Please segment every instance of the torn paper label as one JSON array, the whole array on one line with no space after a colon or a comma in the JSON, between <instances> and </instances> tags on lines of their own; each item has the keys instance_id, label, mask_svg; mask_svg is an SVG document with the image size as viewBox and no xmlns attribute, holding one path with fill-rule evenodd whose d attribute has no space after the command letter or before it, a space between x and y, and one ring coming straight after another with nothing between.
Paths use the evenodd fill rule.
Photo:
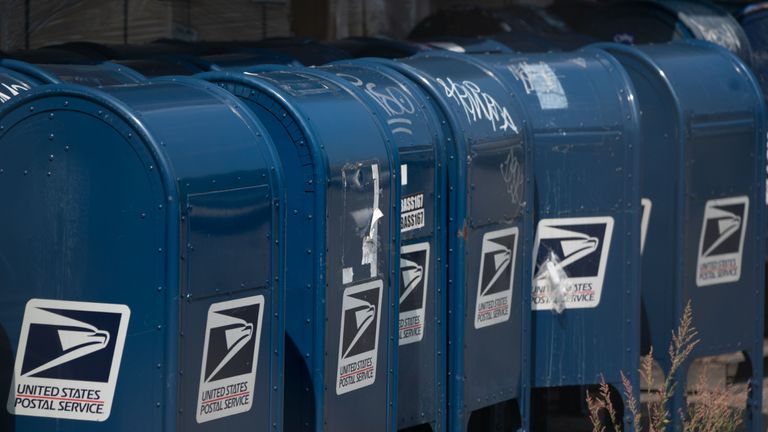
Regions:
<instances>
[{"instance_id":1,"label":"torn paper label","mask_svg":"<svg viewBox=\"0 0 768 432\"><path fill-rule=\"evenodd\" d=\"M363 239L362 250L362 260L361 265L370 265L370 277L377 277L378 273L378 222L384 215L379 207L380 193L379 168L378 164L372 164L373 194L373 200L371 221L368 235Z\"/></svg>"},{"instance_id":2,"label":"torn paper label","mask_svg":"<svg viewBox=\"0 0 768 432\"><path fill-rule=\"evenodd\" d=\"M547 64L542 62L530 64L524 62L519 64L509 66L509 70L523 83L525 90L528 94L535 93L539 101L540 106L542 110L564 109L568 109L568 100L564 89L559 79L552 68Z\"/></svg>"}]
</instances>

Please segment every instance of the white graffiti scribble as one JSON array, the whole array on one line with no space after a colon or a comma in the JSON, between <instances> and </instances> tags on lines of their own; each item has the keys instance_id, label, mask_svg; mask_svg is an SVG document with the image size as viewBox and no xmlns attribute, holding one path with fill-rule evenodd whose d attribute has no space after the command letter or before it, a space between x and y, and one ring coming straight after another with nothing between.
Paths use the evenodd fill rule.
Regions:
<instances>
[{"instance_id":1,"label":"white graffiti scribble","mask_svg":"<svg viewBox=\"0 0 768 432\"><path fill-rule=\"evenodd\" d=\"M5 103L13 97L19 95L21 92L30 90L32 87L24 83L12 84L0 83L0 85L10 93L10 95L0 91L0 103Z\"/></svg>"},{"instance_id":2,"label":"white graffiti scribble","mask_svg":"<svg viewBox=\"0 0 768 432\"><path fill-rule=\"evenodd\" d=\"M410 97L402 89L392 86L387 86L380 89L375 83L366 83L356 76L344 73L337 73L337 76L347 80L357 87L359 87L381 107L390 118L387 122L390 126L393 133L413 134L409 127L413 121L403 116L415 114L415 107Z\"/></svg>"},{"instance_id":3,"label":"white graffiti scribble","mask_svg":"<svg viewBox=\"0 0 768 432\"><path fill-rule=\"evenodd\" d=\"M502 177L507 187L506 189L512 199L513 203L522 203L523 199L523 190L524 176L521 164L514 154L513 150L510 150L508 155L504 162L500 166Z\"/></svg>"},{"instance_id":4,"label":"white graffiti scribble","mask_svg":"<svg viewBox=\"0 0 768 432\"><path fill-rule=\"evenodd\" d=\"M517 133L519 131L506 108L501 106L492 96L480 89L479 85L471 81L467 80L460 82L455 82L449 78L443 79L437 78L437 82L442 86L447 97L453 99L464 111L468 121L474 123L483 120L489 121L494 131L497 131L497 124L501 123L498 128L505 132L508 128Z\"/></svg>"}]
</instances>

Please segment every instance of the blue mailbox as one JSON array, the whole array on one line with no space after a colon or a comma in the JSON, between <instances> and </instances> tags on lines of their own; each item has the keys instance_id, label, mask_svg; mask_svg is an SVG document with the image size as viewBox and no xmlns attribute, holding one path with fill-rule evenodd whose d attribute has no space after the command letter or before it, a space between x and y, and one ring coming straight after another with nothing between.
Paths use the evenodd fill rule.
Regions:
<instances>
[{"instance_id":1,"label":"blue mailbox","mask_svg":"<svg viewBox=\"0 0 768 432\"><path fill-rule=\"evenodd\" d=\"M216 72L199 75L204 79L214 82L238 97L264 122L274 140L287 176L287 187L286 372L286 404L291 410L284 423L287 430L331 431L394 431L395 388L397 352L397 289L399 277L399 199L397 154L394 150L390 131L373 110L345 80L323 76L309 70L299 69L248 74Z\"/></svg>"},{"instance_id":2,"label":"blue mailbox","mask_svg":"<svg viewBox=\"0 0 768 432\"><path fill-rule=\"evenodd\" d=\"M447 168L448 188L447 267L448 339L447 430L460 431L499 427L509 429L526 420L529 390L528 381L529 317L529 291L523 289L530 277L528 244L532 241L532 151L524 111L493 70L472 57L446 52L434 52L399 61L376 60L381 64L396 70L421 88L445 125L443 145L448 158Z\"/></svg>"},{"instance_id":3,"label":"blue mailbox","mask_svg":"<svg viewBox=\"0 0 768 432\"><path fill-rule=\"evenodd\" d=\"M599 384L603 375L606 382L621 389L621 370L637 385L640 342L639 335L640 299L640 220L639 171L640 116L631 82L619 63L609 55L596 49L585 49L575 52L538 55L504 55L484 56L482 60L491 63L525 104L534 134L534 219L538 226L533 253L534 276L532 290L532 386L542 388Z\"/></svg>"},{"instance_id":4,"label":"blue mailbox","mask_svg":"<svg viewBox=\"0 0 768 432\"><path fill-rule=\"evenodd\" d=\"M718 44L730 50L747 62L751 59L750 43L744 32L732 15L712 2L699 0L634 0L607 4L597 13L591 19L584 30L601 40L630 44L661 43L682 39L698 39Z\"/></svg>"},{"instance_id":5,"label":"blue mailbox","mask_svg":"<svg viewBox=\"0 0 768 432\"><path fill-rule=\"evenodd\" d=\"M196 80L95 88L61 84L36 88L4 105L0 127L0 195L4 197L0 275L0 333L10 349L0 351L3 382L9 392L0 420L14 431L149 431L280 430L282 421L284 197L281 168L266 130L240 101L213 85Z\"/></svg>"},{"instance_id":6,"label":"blue mailbox","mask_svg":"<svg viewBox=\"0 0 768 432\"><path fill-rule=\"evenodd\" d=\"M715 45L699 41L684 43L634 48L615 44L599 45L620 61L632 79L642 113L643 139L641 147L641 193L652 205L642 260L642 292L645 315L642 325L664 371L669 369L666 347L687 303L691 302L700 341L690 358L740 351L746 352L753 367L747 417L750 431L760 431L762 390L765 205L765 111L759 86L746 65L730 52ZM682 383L677 388L672 413L682 406L685 387ZM687 367L679 375L684 378Z\"/></svg>"},{"instance_id":7,"label":"blue mailbox","mask_svg":"<svg viewBox=\"0 0 768 432\"><path fill-rule=\"evenodd\" d=\"M445 139L447 135L439 114L419 87L394 70L368 60L358 60L325 66L315 70L347 81L371 107L390 130L399 156L400 167L400 224L400 272L398 333L397 426L400 429L429 424L434 431L444 430L445 426L446 321L446 222L447 204Z\"/></svg>"}]
</instances>

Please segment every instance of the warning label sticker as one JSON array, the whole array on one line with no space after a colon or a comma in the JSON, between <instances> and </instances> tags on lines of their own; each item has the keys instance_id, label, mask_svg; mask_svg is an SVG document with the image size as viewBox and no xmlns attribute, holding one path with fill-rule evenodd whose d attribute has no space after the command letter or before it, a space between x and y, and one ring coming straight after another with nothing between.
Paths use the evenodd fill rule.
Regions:
<instances>
[{"instance_id":1,"label":"warning label sticker","mask_svg":"<svg viewBox=\"0 0 768 432\"><path fill-rule=\"evenodd\" d=\"M504 322L510 319L517 245L519 235L517 227L485 233L483 237L480 264L474 326L476 330Z\"/></svg>"},{"instance_id":2,"label":"warning label sticker","mask_svg":"<svg viewBox=\"0 0 768 432\"><path fill-rule=\"evenodd\" d=\"M249 411L253 402L253 394L256 376L263 316L264 296L260 295L230 301L212 304L208 311L196 415L197 422L201 423Z\"/></svg>"},{"instance_id":3,"label":"warning label sticker","mask_svg":"<svg viewBox=\"0 0 768 432\"><path fill-rule=\"evenodd\" d=\"M705 286L738 281L741 273L743 246L747 227L749 200L747 195L707 201L704 211L702 228L699 245L696 286Z\"/></svg>"},{"instance_id":4,"label":"warning label sticker","mask_svg":"<svg viewBox=\"0 0 768 432\"><path fill-rule=\"evenodd\" d=\"M130 314L129 308L124 305L33 299L26 304L14 370L14 377L7 408L11 414L20 415L92 421L106 421L110 415Z\"/></svg>"},{"instance_id":5,"label":"warning label sticker","mask_svg":"<svg viewBox=\"0 0 768 432\"><path fill-rule=\"evenodd\" d=\"M425 227L424 199L424 195L420 193L418 194L409 195L401 198L401 232L405 232Z\"/></svg>"},{"instance_id":6,"label":"warning label sticker","mask_svg":"<svg viewBox=\"0 0 768 432\"><path fill-rule=\"evenodd\" d=\"M539 221L534 247L534 253L536 265L534 274L538 275L534 280L532 298L532 310L555 310L555 303L561 303L566 308L593 308L599 305L602 291L606 265L608 259L614 222L613 217L585 217L587 218L546 219ZM541 268L546 263L553 264L552 257L556 259L556 271L565 273L567 280L554 286L545 276L549 273Z\"/></svg>"},{"instance_id":7,"label":"warning label sticker","mask_svg":"<svg viewBox=\"0 0 768 432\"><path fill-rule=\"evenodd\" d=\"M345 289L343 296L336 388L336 394L340 395L374 384L376 377L376 367L380 321L380 309L383 286L381 279Z\"/></svg>"},{"instance_id":8,"label":"warning label sticker","mask_svg":"<svg viewBox=\"0 0 768 432\"><path fill-rule=\"evenodd\" d=\"M404 345L421 341L424 335L425 315L425 306L427 294L429 268L429 253L430 249L429 242L403 246L401 250L400 263L401 271L399 303L400 307L399 320L399 345Z\"/></svg>"}]
</instances>

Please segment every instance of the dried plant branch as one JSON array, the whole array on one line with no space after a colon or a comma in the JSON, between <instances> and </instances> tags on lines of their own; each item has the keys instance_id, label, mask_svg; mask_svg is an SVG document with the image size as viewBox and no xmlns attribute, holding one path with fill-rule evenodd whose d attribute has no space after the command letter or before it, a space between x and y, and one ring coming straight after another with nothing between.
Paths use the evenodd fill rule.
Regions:
<instances>
[{"instance_id":1,"label":"dried plant branch","mask_svg":"<svg viewBox=\"0 0 768 432\"><path fill-rule=\"evenodd\" d=\"M672 420L668 405L678 387L677 375L683 368L695 348L699 344L698 333L693 325L693 312L690 301L685 308L677 329L672 332L672 338L667 352L670 360L670 370L662 382L657 386L653 376L653 350L641 359L639 374L646 386L649 399L647 406L648 425L645 429L649 432L664 432ZM681 412L676 413L682 420L683 432L734 432L743 423L744 405L736 396L734 385L727 385L712 388L706 385L707 367L700 374L693 393L689 399L689 408L687 413ZM594 432L605 432L607 426L611 426L617 432L621 431L622 424L610 398L610 388L601 376L601 382L597 394L587 393L587 403ZM621 378L626 408L632 416L633 428L638 432L642 431L641 412L634 394L632 383L622 371ZM612 425L602 425L602 415L605 411Z\"/></svg>"}]
</instances>

